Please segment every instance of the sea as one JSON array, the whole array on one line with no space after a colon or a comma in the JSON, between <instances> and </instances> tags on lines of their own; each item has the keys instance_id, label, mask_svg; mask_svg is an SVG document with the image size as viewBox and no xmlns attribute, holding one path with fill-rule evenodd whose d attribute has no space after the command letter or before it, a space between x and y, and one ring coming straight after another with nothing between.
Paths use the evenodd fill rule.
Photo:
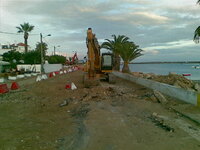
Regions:
<instances>
[{"instance_id":1,"label":"sea","mask_svg":"<svg viewBox=\"0 0 200 150\"><path fill-rule=\"evenodd\" d=\"M187 78L191 80L200 80L200 64L194 63L162 63L160 64L129 64L129 69L130 67L131 72L138 72L149 73L153 73L159 75L167 75L171 72L181 75L186 74L192 74L189 76L184 76Z\"/></svg>"}]
</instances>

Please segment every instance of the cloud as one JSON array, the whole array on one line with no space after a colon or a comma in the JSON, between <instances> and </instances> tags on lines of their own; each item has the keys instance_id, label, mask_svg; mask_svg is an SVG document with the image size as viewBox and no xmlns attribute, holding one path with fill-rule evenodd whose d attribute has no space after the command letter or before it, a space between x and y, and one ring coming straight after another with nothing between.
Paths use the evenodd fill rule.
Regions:
<instances>
[{"instance_id":1,"label":"cloud","mask_svg":"<svg viewBox=\"0 0 200 150\"><path fill-rule=\"evenodd\" d=\"M52 51L52 47L55 45L61 45L60 51L71 53L71 51L76 50L81 54L85 54L87 50L85 43L86 31L88 27L92 27L101 43L104 39L111 38L112 34L129 36L128 37L147 51L141 60L145 60L146 58L154 60L161 56L165 55L164 59L174 59L180 51L184 54L186 53L187 49L193 49L196 53L195 49L200 49L192 41L194 31L199 24L200 15L199 13L200 7L196 4L196 0L192 1L186 0L175 0L177 1L161 0L158 1L152 0L86 0L82 1L78 0L34 0L30 1L24 0L0 0L0 31L16 32L16 27L21 23L26 22L35 25L34 33L52 34L52 37L45 38L50 47L49 51ZM5 35L0 34L0 43L13 43L14 41L23 42L23 36ZM39 36L29 36L29 43L34 47L35 43L39 41ZM185 55L179 55L184 59L185 59ZM200 53L195 54L200 57ZM193 54L187 54L193 57ZM164 53L169 51L171 53Z\"/></svg>"},{"instance_id":2,"label":"cloud","mask_svg":"<svg viewBox=\"0 0 200 150\"><path fill-rule=\"evenodd\" d=\"M153 44L157 46L154 46L147 47L143 48L146 50L150 50L154 49L157 50L172 49L182 48L185 47L183 48L188 47L194 47L195 45L195 43L191 40L178 40L180 41L175 41L164 43L155 43Z\"/></svg>"},{"instance_id":3,"label":"cloud","mask_svg":"<svg viewBox=\"0 0 200 150\"><path fill-rule=\"evenodd\" d=\"M153 14L155 13L147 12L135 12L131 14L134 15L138 15L139 17L143 17L147 19L150 19L159 23L165 23L169 21L170 19L167 17L159 15Z\"/></svg>"},{"instance_id":4,"label":"cloud","mask_svg":"<svg viewBox=\"0 0 200 150\"><path fill-rule=\"evenodd\" d=\"M157 51L159 50L148 50L144 48L143 50L144 50L143 54L146 55L146 54L149 55L149 54L156 55L161 52Z\"/></svg>"}]
</instances>

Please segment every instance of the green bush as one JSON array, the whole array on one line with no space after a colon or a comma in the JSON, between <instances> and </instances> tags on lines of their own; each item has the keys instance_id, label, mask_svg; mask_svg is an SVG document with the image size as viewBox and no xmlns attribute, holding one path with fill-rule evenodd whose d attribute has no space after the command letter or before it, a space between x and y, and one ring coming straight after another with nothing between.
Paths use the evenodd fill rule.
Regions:
<instances>
[{"instance_id":1,"label":"green bush","mask_svg":"<svg viewBox=\"0 0 200 150\"><path fill-rule=\"evenodd\" d=\"M58 55L53 55L55 56L49 56L48 59L49 64L64 64L66 61L66 57Z\"/></svg>"},{"instance_id":2,"label":"green bush","mask_svg":"<svg viewBox=\"0 0 200 150\"><path fill-rule=\"evenodd\" d=\"M40 64L41 62L41 56L40 51L36 50L34 51L30 51L25 54L24 55L24 63L27 64Z\"/></svg>"}]
</instances>

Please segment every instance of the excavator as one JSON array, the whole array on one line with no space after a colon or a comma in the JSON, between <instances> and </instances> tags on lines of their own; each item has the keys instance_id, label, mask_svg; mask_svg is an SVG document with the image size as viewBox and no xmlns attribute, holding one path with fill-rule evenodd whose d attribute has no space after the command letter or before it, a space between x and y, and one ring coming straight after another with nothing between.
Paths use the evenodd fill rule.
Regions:
<instances>
[{"instance_id":1,"label":"excavator","mask_svg":"<svg viewBox=\"0 0 200 150\"><path fill-rule=\"evenodd\" d=\"M87 55L87 59L86 63L84 67L85 74L84 75L84 83L85 87L87 87L94 86L99 84L100 79L104 79L109 81L109 83L114 83L115 81L114 76L110 73L112 73L113 65L113 57L112 53L102 53L101 55L99 44L95 34L93 34L92 29L93 28L88 28L87 33L86 42L87 50L88 48Z\"/></svg>"},{"instance_id":2,"label":"excavator","mask_svg":"<svg viewBox=\"0 0 200 150\"><path fill-rule=\"evenodd\" d=\"M77 60L78 62L77 52L74 53L76 54L72 55L74 56L70 58L72 59L67 60L66 63L68 65L72 65L76 64Z\"/></svg>"}]
</instances>

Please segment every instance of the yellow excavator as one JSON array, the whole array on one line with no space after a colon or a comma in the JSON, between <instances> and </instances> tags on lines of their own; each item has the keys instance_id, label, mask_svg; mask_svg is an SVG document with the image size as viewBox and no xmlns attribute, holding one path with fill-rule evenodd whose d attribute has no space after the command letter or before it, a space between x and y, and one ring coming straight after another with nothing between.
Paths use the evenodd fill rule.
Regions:
<instances>
[{"instance_id":1,"label":"yellow excavator","mask_svg":"<svg viewBox=\"0 0 200 150\"><path fill-rule=\"evenodd\" d=\"M84 67L85 74L84 75L84 83L85 87L87 87L94 86L99 84L100 79L105 79L109 81L109 83L114 83L114 77L111 73L113 68L113 57L112 53L102 53L101 55L100 48L100 47L97 39L95 35L92 31L92 28L88 28L87 32L86 43L88 51L87 54L87 61Z\"/></svg>"}]
</instances>

